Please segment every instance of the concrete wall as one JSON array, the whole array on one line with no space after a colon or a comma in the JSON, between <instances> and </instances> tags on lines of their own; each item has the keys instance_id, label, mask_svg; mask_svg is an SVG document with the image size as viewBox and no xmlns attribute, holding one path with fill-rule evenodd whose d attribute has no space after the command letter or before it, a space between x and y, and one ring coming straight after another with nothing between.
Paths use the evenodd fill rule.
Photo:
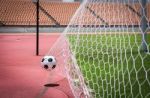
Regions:
<instances>
[{"instance_id":1,"label":"concrete wall","mask_svg":"<svg viewBox=\"0 0 150 98\"><path fill-rule=\"evenodd\" d=\"M74 2L74 0L63 0L63 2Z\"/></svg>"},{"instance_id":2,"label":"concrete wall","mask_svg":"<svg viewBox=\"0 0 150 98\"><path fill-rule=\"evenodd\" d=\"M36 32L36 27L0 27L0 33L27 33L31 32L32 33ZM60 32L60 33L64 31L65 28L63 27L58 28L48 27L40 27L39 30L40 33L49 33L54 32L52 33L56 32Z\"/></svg>"}]
</instances>

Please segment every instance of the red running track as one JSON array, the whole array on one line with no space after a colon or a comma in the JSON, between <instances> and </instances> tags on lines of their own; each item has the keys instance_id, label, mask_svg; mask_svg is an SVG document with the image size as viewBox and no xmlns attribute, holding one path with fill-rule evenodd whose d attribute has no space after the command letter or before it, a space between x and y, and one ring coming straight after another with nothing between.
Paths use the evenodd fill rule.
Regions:
<instances>
[{"instance_id":1,"label":"red running track","mask_svg":"<svg viewBox=\"0 0 150 98\"><path fill-rule=\"evenodd\" d=\"M33 34L16 34L11 33L7 34L0 34L0 98L74 98L69 86L67 79L63 78L62 80L58 81L55 82L61 85L60 86L51 88L44 88L43 84L46 84L47 79L49 72L44 70L40 67L40 63L41 59L48 51L52 45L57 39L59 36L59 34L44 34L40 35L40 56L36 56L35 53L35 48L36 36ZM43 95L39 96L40 92L42 92L43 89L47 89L46 90Z\"/></svg>"}]
</instances>

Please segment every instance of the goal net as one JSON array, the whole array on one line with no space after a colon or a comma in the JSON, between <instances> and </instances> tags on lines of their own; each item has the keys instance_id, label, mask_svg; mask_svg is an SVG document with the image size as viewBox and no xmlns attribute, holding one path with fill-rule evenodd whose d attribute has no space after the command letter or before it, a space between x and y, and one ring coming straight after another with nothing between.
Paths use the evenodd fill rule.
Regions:
<instances>
[{"instance_id":1,"label":"goal net","mask_svg":"<svg viewBox=\"0 0 150 98\"><path fill-rule=\"evenodd\" d=\"M85 0L80 6L75 13L67 27L53 46L50 50L49 55L53 55L57 58L58 65L65 73L75 98L150 98L150 43L150 13L148 13L150 10L150 2L147 0Z\"/></svg>"}]
</instances>

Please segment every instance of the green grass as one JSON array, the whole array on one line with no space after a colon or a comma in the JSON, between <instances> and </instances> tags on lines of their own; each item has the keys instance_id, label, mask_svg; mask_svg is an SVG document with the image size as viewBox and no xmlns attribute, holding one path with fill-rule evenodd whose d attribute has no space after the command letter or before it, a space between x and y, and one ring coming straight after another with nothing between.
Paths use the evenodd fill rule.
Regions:
<instances>
[{"instance_id":1,"label":"green grass","mask_svg":"<svg viewBox=\"0 0 150 98\"><path fill-rule=\"evenodd\" d=\"M141 39L142 39L141 35L137 34L131 35L124 34L112 35L102 35L99 34L95 35L69 35L69 39L71 44L71 47L75 54L77 61L77 62L86 82L87 86L94 90L93 94L94 98L102 98L100 97L107 98L137 98L145 98L145 97L149 98L150 96L150 55L145 53L141 50ZM150 34L148 34L147 39L148 47L148 51L150 48Z\"/></svg>"}]
</instances>

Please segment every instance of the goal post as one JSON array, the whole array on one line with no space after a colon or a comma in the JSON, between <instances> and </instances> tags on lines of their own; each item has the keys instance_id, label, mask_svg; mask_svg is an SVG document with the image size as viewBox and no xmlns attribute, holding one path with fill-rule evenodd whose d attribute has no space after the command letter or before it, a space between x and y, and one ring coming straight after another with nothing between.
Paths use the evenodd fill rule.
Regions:
<instances>
[{"instance_id":1,"label":"goal post","mask_svg":"<svg viewBox=\"0 0 150 98\"><path fill-rule=\"evenodd\" d=\"M150 14L147 12L147 16L145 11L149 10L150 10L150 2L148 1L147 3L141 0L141 2L134 0L85 0L76 11L67 27L52 47L48 53L48 55L52 55L56 57L58 65L65 74L75 98L150 98L150 61L150 54L145 52L149 52L150 48L150 26L146 23L150 21ZM141 52L141 40L142 44L144 52ZM143 16L141 19L137 13L139 13ZM129 4L131 6L125 6ZM142 8L142 14L140 9ZM145 8L147 5L147 10Z\"/></svg>"},{"instance_id":2,"label":"goal post","mask_svg":"<svg viewBox=\"0 0 150 98\"><path fill-rule=\"evenodd\" d=\"M40 55L39 54L39 0L32 0L33 3L36 3L36 12L35 10L36 14L36 49L35 47L36 51L36 56Z\"/></svg>"},{"instance_id":3,"label":"goal post","mask_svg":"<svg viewBox=\"0 0 150 98\"><path fill-rule=\"evenodd\" d=\"M141 0L141 6L142 4L141 9L141 22L142 36L142 49L144 52L148 52L147 45L146 46L147 42L147 38L146 40L147 36L146 38L147 34L146 35L147 31L146 32L147 28L147 24L148 26L147 22L148 23L146 19L147 15L147 8L146 3L147 5L147 0Z\"/></svg>"}]
</instances>

